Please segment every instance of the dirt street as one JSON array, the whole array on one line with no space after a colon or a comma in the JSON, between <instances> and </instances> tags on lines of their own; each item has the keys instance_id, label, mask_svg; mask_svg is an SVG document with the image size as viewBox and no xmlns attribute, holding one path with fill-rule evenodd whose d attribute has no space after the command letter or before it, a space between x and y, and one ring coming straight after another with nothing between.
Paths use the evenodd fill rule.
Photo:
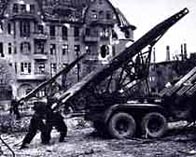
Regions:
<instances>
[{"instance_id":1,"label":"dirt street","mask_svg":"<svg viewBox=\"0 0 196 157\"><path fill-rule=\"evenodd\" d=\"M58 142L58 133L54 130L52 133L52 137L51 144L47 146L40 144L40 134L37 134L28 149L20 150L19 149L24 133L7 134L3 134L2 138L9 144L16 154L16 157L79 157L119 157L175 157L196 156L196 137L195 128L182 129L174 130L170 131L166 136L160 139L140 139L138 138L127 140L106 139L99 137L92 127L88 126L82 128L70 126L73 127L68 132L65 142L61 143ZM5 154L1 156L11 156L11 154L5 146L0 142L4 153Z\"/></svg>"}]
</instances>

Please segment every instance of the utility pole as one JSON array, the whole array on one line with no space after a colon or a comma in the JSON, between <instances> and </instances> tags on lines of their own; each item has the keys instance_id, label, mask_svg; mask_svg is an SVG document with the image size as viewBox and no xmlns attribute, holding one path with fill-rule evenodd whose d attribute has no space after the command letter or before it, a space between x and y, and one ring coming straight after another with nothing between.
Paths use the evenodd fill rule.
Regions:
<instances>
[{"instance_id":1,"label":"utility pole","mask_svg":"<svg viewBox=\"0 0 196 157\"><path fill-rule=\"evenodd\" d=\"M81 64L77 63L77 79L79 83L80 77L80 65ZM77 58L78 60L79 55L79 51L76 51Z\"/></svg>"},{"instance_id":2,"label":"utility pole","mask_svg":"<svg viewBox=\"0 0 196 157\"><path fill-rule=\"evenodd\" d=\"M166 61L170 61L170 46L168 46L170 45L166 46Z\"/></svg>"}]
</instances>

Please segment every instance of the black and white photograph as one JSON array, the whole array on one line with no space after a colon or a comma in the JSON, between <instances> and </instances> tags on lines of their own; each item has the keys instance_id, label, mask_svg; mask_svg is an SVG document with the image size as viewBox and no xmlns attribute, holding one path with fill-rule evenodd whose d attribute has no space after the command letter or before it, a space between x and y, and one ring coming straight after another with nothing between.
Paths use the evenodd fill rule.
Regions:
<instances>
[{"instance_id":1,"label":"black and white photograph","mask_svg":"<svg viewBox=\"0 0 196 157\"><path fill-rule=\"evenodd\" d=\"M51 0L0 0L0 157L141 157L196 157L196 28L196 0L190 0Z\"/></svg>"}]
</instances>

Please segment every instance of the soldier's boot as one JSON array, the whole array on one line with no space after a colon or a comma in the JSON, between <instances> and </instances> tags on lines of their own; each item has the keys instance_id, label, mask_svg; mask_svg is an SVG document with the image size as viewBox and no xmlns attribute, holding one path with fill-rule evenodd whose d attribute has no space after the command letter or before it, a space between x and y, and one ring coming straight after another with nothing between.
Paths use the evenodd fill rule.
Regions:
<instances>
[{"instance_id":1,"label":"soldier's boot","mask_svg":"<svg viewBox=\"0 0 196 157\"><path fill-rule=\"evenodd\" d=\"M67 133L65 132L61 132L60 135L59 142L64 142L64 138L66 137Z\"/></svg>"},{"instance_id":2,"label":"soldier's boot","mask_svg":"<svg viewBox=\"0 0 196 157\"><path fill-rule=\"evenodd\" d=\"M50 133L51 131L47 132L42 132L41 135L41 143L45 145L51 144L50 143L50 138L51 140Z\"/></svg>"},{"instance_id":3,"label":"soldier's boot","mask_svg":"<svg viewBox=\"0 0 196 157\"><path fill-rule=\"evenodd\" d=\"M21 146L20 149L24 149L29 147L28 146L32 140L33 138L36 134L37 129L35 127L34 129L31 122L29 131L25 137Z\"/></svg>"},{"instance_id":4,"label":"soldier's boot","mask_svg":"<svg viewBox=\"0 0 196 157\"><path fill-rule=\"evenodd\" d=\"M61 123L58 124L62 124L56 128L59 128L57 129L60 133L59 143L60 142L64 142L64 139L67 135L67 126L66 125L62 120ZM61 129L60 127L61 125Z\"/></svg>"}]
</instances>

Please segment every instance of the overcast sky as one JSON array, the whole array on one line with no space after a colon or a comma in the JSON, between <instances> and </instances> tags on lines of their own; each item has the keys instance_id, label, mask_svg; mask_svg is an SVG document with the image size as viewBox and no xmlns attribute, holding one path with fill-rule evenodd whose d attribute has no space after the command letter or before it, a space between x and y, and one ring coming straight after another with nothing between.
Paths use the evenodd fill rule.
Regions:
<instances>
[{"instance_id":1,"label":"overcast sky","mask_svg":"<svg viewBox=\"0 0 196 157\"><path fill-rule=\"evenodd\" d=\"M170 45L171 53L173 54L180 53L180 45L187 42L188 52L196 52L196 0L111 0L115 7L118 7L123 13L131 24L135 25L137 28L135 31L135 40L139 39L143 35L153 27L160 22L161 22L172 15L186 7L189 9L190 13L187 15L171 28L156 45L156 53L157 61L162 61L166 59L166 45Z\"/></svg>"}]
</instances>

